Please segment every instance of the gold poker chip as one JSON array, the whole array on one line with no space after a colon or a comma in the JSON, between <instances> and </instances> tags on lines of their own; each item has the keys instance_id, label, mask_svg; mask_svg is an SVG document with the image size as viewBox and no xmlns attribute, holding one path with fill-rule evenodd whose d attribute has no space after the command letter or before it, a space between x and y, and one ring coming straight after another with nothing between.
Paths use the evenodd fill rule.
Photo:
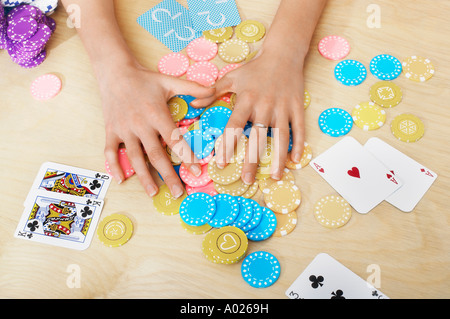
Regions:
<instances>
[{"instance_id":1,"label":"gold poker chip","mask_svg":"<svg viewBox=\"0 0 450 319\"><path fill-rule=\"evenodd\" d=\"M242 171L243 163L232 162L227 164L225 168L221 169L217 166L215 157L213 157L208 164L208 173L211 179L216 183L223 185L227 185L231 184L235 182L240 178Z\"/></svg>"},{"instance_id":2,"label":"gold poker chip","mask_svg":"<svg viewBox=\"0 0 450 319\"><path fill-rule=\"evenodd\" d=\"M374 130L378 129L383 126L386 120L386 112L379 106L372 102L363 102L353 108L352 113L352 117L354 122L357 126L365 131Z\"/></svg>"},{"instance_id":3,"label":"gold poker chip","mask_svg":"<svg viewBox=\"0 0 450 319\"><path fill-rule=\"evenodd\" d=\"M239 228L232 226L226 226L221 228L215 229L209 232L205 237L202 244L202 250L208 260L217 263L232 264L237 262L245 256L248 246L248 239L244 232Z\"/></svg>"},{"instance_id":4,"label":"gold poker chip","mask_svg":"<svg viewBox=\"0 0 450 319\"><path fill-rule=\"evenodd\" d=\"M352 211L350 206L341 196L330 195L322 198L315 204L314 209L314 214L316 219L319 223L325 227L330 228L338 228L344 226L351 219Z\"/></svg>"},{"instance_id":5,"label":"gold poker chip","mask_svg":"<svg viewBox=\"0 0 450 319\"><path fill-rule=\"evenodd\" d=\"M276 180L275 180L269 177L269 178L262 180L259 182L259 186L260 190L264 192L264 190L268 188L278 181ZM292 183L295 183L295 178L293 173L287 168L285 168L283 172L282 176L280 180L283 181L288 181Z\"/></svg>"},{"instance_id":6,"label":"gold poker chip","mask_svg":"<svg viewBox=\"0 0 450 319\"><path fill-rule=\"evenodd\" d=\"M422 138L425 132L425 127L423 123L417 116L410 114L401 114L395 118L391 123L391 131L394 136L398 139L404 142L415 142Z\"/></svg>"},{"instance_id":7,"label":"gold poker chip","mask_svg":"<svg viewBox=\"0 0 450 319\"><path fill-rule=\"evenodd\" d=\"M305 89L304 96L304 108L307 109L310 105L311 101L311 97L309 93Z\"/></svg>"},{"instance_id":8,"label":"gold poker chip","mask_svg":"<svg viewBox=\"0 0 450 319\"><path fill-rule=\"evenodd\" d=\"M174 122L177 122L183 119L186 115L188 111L188 106L187 102L182 99L178 97L172 97L168 102L169 110L171 115Z\"/></svg>"},{"instance_id":9,"label":"gold poker chip","mask_svg":"<svg viewBox=\"0 0 450 319\"><path fill-rule=\"evenodd\" d=\"M423 57L417 56L411 56L404 60L402 64L404 73L407 78L414 81L419 82L424 82L430 79L434 75L435 69L432 63L429 59Z\"/></svg>"},{"instance_id":10,"label":"gold poker chip","mask_svg":"<svg viewBox=\"0 0 450 319\"><path fill-rule=\"evenodd\" d=\"M205 31L203 32L203 36L209 40L214 42L216 43L220 43L230 39L233 35L233 28L231 27L223 27L225 28L221 28Z\"/></svg>"},{"instance_id":11,"label":"gold poker chip","mask_svg":"<svg viewBox=\"0 0 450 319\"><path fill-rule=\"evenodd\" d=\"M253 20L246 20L242 22L235 28L235 30L236 36L241 40L253 43L258 41L262 39L266 33L266 29L263 24L257 21Z\"/></svg>"},{"instance_id":12,"label":"gold poker chip","mask_svg":"<svg viewBox=\"0 0 450 319\"><path fill-rule=\"evenodd\" d=\"M397 106L402 100L402 91L400 87L394 83L390 81L381 81L374 84L370 89L370 99L375 103L385 108L391 108Z\"/></svg>"},{"instance_id":13,"label":"gold poker chip","mask_svg":"<svg viewBox=\"0 0 450 319\"><path fill-rule=\"evenodd\" d=\"M153 198L153 203L155 207L158 212L164 215L175 215L179 213L179 208L183 200L187 197L187 193L185 192L179 198L175 199L172 195L169 188L166 184L160 185L159 192Z\"/></svg>"},{"instance_id":14,"label":"gold poker chip","mask_svg":"<svg viewBox=\"0 0 450 319\"><path fill-rule=\"evenodd\" d=\"M218 54L221 59L225 62L230 63L238 63L244 61L250 52L250 47L246 42L239 39L232 39L224 42L219 45Z\"/></svg>"},{"instance_id":15,"label":"gold poker chip","mask_svg":"<svg viewBox=\"0 0 450 319\"><path fill-rule=\"evenodd\" d=\"M241 195L242 197L247 198L252 198L257 192L259 188L259 182L258 180L254 180L256 181L251 185L249 187L247 191Z\"/></svg>"},{"instance_id":16,"label":"gold poker chip","mask_svg":"<svg viewBox=\"0 0 450 319\"><path fill-rule=\"evenodd\" d=\"M243 194L249 189L249 185L245 184L240 177L238 180L232 183L227 185L223 185L216 183L214 183L214 187L216 191L220 194L226 194L234 196L239 196Z\"/></svg>"},{"instance_id":17,"label":"gold poker chip","mask_svg":"<svg viewBox=\"0 0 450 319\"><path fill-rule=\"evenodd\" d=\"M287 235L292 232L295 228L297 224L298 220L297 213L296 211L293 211L287 214L276 214L277 224L275 231L272 236L279 237L283 237Z\"/></svg>"},{"instance_id":18,"label":"gold poker chip","mask_svg":"<svg viewBox=\"0 0 450 319\"><path fill-rule=\"evenodd\" d=\"M288 181L278 181L268 188L264 189L264 200L268 208L269 208L276 213L287 214L297 209L301 202L301 193L298 187L294 184Z\"/></svg>"},{"instance_id":19,"label":"gold poker chip","mask_svg":"<svg viewBox=\"0 0 450 319\"><path fill-rule=\"evenodd\" d=\"M311 160L313 155L311 146L306 142L304 142L304 148L302 156L299 163L296 163L291 160L291 153L289 153L286 162L285 166L290 169L294 170L298 170L308 165Z\"/></svg>"},{"instance_id":20,"label":"gold poker chip","mask_svg":"<svg viewBox=\"0 0 450 319\"><path fill-rule=\"evenodd\" d=\"M124 245L131 238L133 230L133 225L130 219L124 215L120 214L113 214L105 217L99 224L97 230L97 234L100 241L105 245L111 247L118 247Z\"/></svg>"},{"instance_id":21,"label":"gold poker chip","mask_svg":"<svg viewBox=\"0 0 450 319\"><path fill-rule=\"evenodd\" d=\"M184 230L191 234L196 235L200 235L206 233L212 229L212 226L208 225L210 224L206 224L199 226L192 226L187 224L180 218L181 225Z\"/></svg>"}]
</instances>

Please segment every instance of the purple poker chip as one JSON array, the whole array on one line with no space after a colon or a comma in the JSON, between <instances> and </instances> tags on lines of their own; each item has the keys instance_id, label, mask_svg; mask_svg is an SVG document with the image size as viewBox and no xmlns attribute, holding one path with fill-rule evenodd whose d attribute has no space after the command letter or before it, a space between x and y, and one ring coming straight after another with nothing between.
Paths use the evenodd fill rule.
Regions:
<instances>
[{"instance_id":1,"label":"purple poker chip","mask_svg":"<svg viewBox=\"0 0 450 319\"><path fill-rule=\"evenodd\" d=\"M9 12L7 17L8 21L12 21L20 18L28 16L34 18L37 22L41 22L43 17L43 15L41 11L37 8L33 6L24 4L25 5L21 5L14 8Z\"/></svg>"},{"instance_id":2,"label":"purple poker chip","mask_svg":"<svg viewBox=\"0 0 450 319\"><path fill-rule=\"evenodd\" d=\"M36 32L33 36L28 39L21 41L22 46L24 51L34 51L44 47L51 37L52 31L46 24L42 23L38 25L38 28Z\"/></svg>"},{"instance_id":3,"label":"purple poker chip","mask_svg":"<svg viewBox=\"0 0 450 319\"><path fill-rule=\"evenodd\" d=\"M43 63L47 55L47 54L46 50L43 50L38 56L32 59L27 60L21 59L12 59L15 63L24 68L33 68L38 66Z\"/></svg>"},{"instance_id":4,"label":"purple poker chip","mask_svg":"<svg viewBox=\"0 0 450 319\"><path fill-rule=\"evenodd\" d=\"M54 19L50 17L44 15L43 18L43 23L44 23L51 29L52 33L54 33L56 29L56 23Z\"/></svg>"},{"instance_id":5,"label":"purple poker chip","mask_svg":"<svg viewBox=\"0 0 450 319\"><path fill-rule=\"evenodd\" d=\"M7 28L7 34L8 38L14 41L20 41L28 39L35 34L38 28L38 23L31 17L22 17L18 19L10 21Z\"/></svg>"}]
</instances>

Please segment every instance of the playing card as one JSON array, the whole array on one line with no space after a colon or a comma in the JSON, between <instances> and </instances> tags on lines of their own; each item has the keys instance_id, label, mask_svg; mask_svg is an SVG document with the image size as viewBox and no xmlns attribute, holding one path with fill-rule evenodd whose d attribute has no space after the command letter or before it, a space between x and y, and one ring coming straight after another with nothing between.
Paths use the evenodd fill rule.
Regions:
<instances>
[{"instance_id":1,"label":"playing card","mask_svg":"<svg viewBox=\"0 0 450 319\"><path fill-rule=\"evenodd\" d=\"M241 23L241 19L239 13L235 0L188 0L189 12L192 20L193 28L198 31L204 31L226 27L235 26Z\"/></svg>"},{"instance_id":2,"label":"playing card","mask_svg":"<svg viewBox=\"0 0 450 319\"><path fill-rule=\"evenodd\" d=\"M314 259L294 282L285 292L286 296L292 299L389 299L388 297L364 280L333 258L327 254L321 253L314 258Z\"/></svg>"},{"instance_id":3,"label":"playing card","mask_svg":"<svg viewBox=\"0 0 450 319\"><path fill-rule=\"evenodd\" d=\"M437 178L437 174L391 146L377 138L370 138L364 146L365 149L369 151L390 170L392 174L402 180L403 186L386 198L385 200L402 211L407 212L411 212L417 204L422 198Z\"/></svg>"},{"instance_id":4,"label":"playing card","mask_svg":"<svg viewBox=\"0 0 450 319\"><path fill-rule=\"evenodd\" d=\"M359 213L365 214L375 207L395 191L402 186L402 182L398 177L393 175L384 165L352 137L345 137L329 149L310 162L311 167L317 172Z\"/></svg>"},{"instance_id":5,"label":"playing card","mask_svg":"<svg viewBox=\"0 0 450 319\"><path fill-rule=\"evenodd\" d=\"M51 162L47 162L42 164L24 204L24 206L29 205L35 190L43 190L58 193L62 193L94 199L104 199L112 178L108 174Z\"/></svg>"},{"instance_id":6,"label":"playing card","mask_svg":"<svg viewBox=\"0 0 450 319\"><path fill-rule=\"evenodd\" d=\"M103 201L98 199L89 198L49 192L41 190L32 193L32 200L25 208L15 232L14 237L47 244L80 250L86 249L90 244L98 223L99 218L103 207Z\"/></svg>"},{"instance_id":7,"label":"playing card","mask_svg":"<svg viewBox=\"0 0 450 319\"><path fill-rule=\"evenodd\" d=\"M174 0L164 0L145 13L138 17L137 22L166 46L174 52L178 52L185 48L191 41L203 35L202 32L193 29L191 19L188 10L183 6Z\"/></svg>"}]
</instances>

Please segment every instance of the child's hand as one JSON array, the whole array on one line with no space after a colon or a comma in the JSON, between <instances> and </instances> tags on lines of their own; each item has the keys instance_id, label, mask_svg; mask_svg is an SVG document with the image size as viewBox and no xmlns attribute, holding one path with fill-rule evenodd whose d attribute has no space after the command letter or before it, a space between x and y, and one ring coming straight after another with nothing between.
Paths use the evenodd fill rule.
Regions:
<instances>
[{"instance_id":1,"label":"child's hand","mask_svg":"<svg viewBox=\"0 0 450 319\"><path fill-rule=\"evenodd\" d=\"M285 167L289 143L289 125L291 124L293 140L293 145L291 153L292 160L297 163L300 161L304 145L304 102L303 60L289 53L269 51L271 52L261 52L259 57L235 70L229 73L216 83L216 95L220 96L228 92L236 92L236 104L226 129L243 129L247 121L251 121L254 125L250 135L242 176L244 182L251 185L254 181L260 153L265 149L267 128L271 126L274 130L273 138L275 148L273 152L271 174L272 178L279 180ZM225 166L234 152L234 142L218 148L216 158L219 166Z\"/></svg>"},{"instance_id":2,"label":"child's hand","mask_svg":"<svg viewBox=\"0 0 450 319\"><path fill-rule=\"evenodd\" d=\"M120 143L124 143L131 163L141 183L149 196L153 196L158 192L158 188L149 171L144 156L144 149L150 162L161 175L174 197L180 197L183 193L183 187L160 141L159 136L163 138L167 144L186 165L195 176L201 173L199 164L193 164L195 157L173 121L168 108L167 101L176 94L188 94L204 100L205 106L214 101L214 89L202 87L196 83L174 78L147 70L136 63L132 63L128 65L122 65L111 71L101 72L100 85L105 123L106 135L105 155L114 178L120 183L125 178L118 162L118 148Z\"/></svg>"}]
</instances>

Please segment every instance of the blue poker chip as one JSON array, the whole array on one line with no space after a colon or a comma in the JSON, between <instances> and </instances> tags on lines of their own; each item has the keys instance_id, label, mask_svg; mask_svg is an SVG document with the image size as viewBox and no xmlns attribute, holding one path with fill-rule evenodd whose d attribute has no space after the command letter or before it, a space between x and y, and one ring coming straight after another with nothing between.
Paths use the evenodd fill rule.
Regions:
<instances>
[{"instance_id":1,"label":"blue poker chip","mask_svg":"<svg viewBox=\"0 0 450 319\"><path fill-rule=\"evenodd\" d=\"M241 274L244 280L251 286L255 288L265 288L270 286L274 284L279 278L281 269L280 264L276 257L272 254L267 252L261 251L257 251L247 256L244 260L241 266Z\"/></svg>"},{"instance_id":2,"label":"blue poker chip","mask_svg":"<svg viewBox=\"0 0 450 319\"><path fill-rule=\"evenodd\" d=\"M226 107L220 106L216 106L210 108L204 112L200 119L199 125L202 130L211 135L218 136L222 135L232 113L232 110Z\"/></svg>"},{"instance_id":3,"label":"blue poker chip","mask_svg":"<svg viewBox=\"0 0 450 319\"><path fill-rule=\"evenodd\" d=\"M206 157L211 154L211 153L214 148L214 140L209 137L206 133L201 130L193 130L185 133L183 136L186 141L191 148L193 152L198 159L202 159Z\"/></svg>"},{"instance_id":4,"label":"blue poker chip","mask_svg":"<svg viewBox=\"0 0 450 319\"><path fill-rule=\"evenodd\" d=\"M347 86L355 86L360 84L366 79L367 75L367 71L365 67L362 63L355 60L344 60L337 64L334 71L336 79L343 84Z\"/></svg>"},{"instance_id":5,"label":"blue poker chip","mask_svg":"<svg viewBox=\"0 0 450 319\"><path fill-rule=\"evenodd\" d=\"M253 205L250 199L245 198L241 196L234 197L237 201L239 205L239 213L235 220L231 225L240 228L240 229L245 225L252 219L253 215Z\"/></svg>"},{"instance_id":6,"label":"blue poker chip","mask_svg":"<svg viewBox=\"0 0 450 319\"><path fill-rule=\"evenodd\" d=\"M215 201L216 205L216 212L208 223L211 227L220 228L229 225L234 222L237 217L239 213L239 209L240 209L238 201L232 196L227 194L218 194L213 197Z\"/></svg>"},{"instance_id":7,"label":"blue poker chip","mask_svg":"<svg viewBox=\"0 0 450 319\"><path fill-rule=\"evenodd\" d=\"M343 136L349 133L353 126L353 120L351 115L346 111L340 108L329 108L320 114L318 122L319 126L323 133L333 137L338 137Z\"/></svg>"},{"instance_id":8,"label":"blue poker chip","mask_svg":"<svg viewBox=\"0 0 450 319\"><path fill-rule=\"evenodd\" d=\"M193 226L200 226L204 225L209 222L216 212L216 202L212 196L208 194L200 192L189 195L185 198L181 204L179 210L180 218L187 224Z\"/></svg>"},{"instance_id":9,"label":"blue poker chip","mask_svg":"<svg viewBox=\"0 0 450 319\"><path fill-rule=\"evenodd\" d=\"M262 211L262 217L261 221L257 227L247 232L246 233L248 239L254 241L262 241L267 239L271 237L275 231L277 224L277 219L275 215L269 208L265 207L261 207Z\"/></svg>"},{"instance_id":10,"label":"blue poker chip","mask_svg":"<svg viewBox=\"0 0 450 319\"><path fill-rule=\"evenodd\" d=\"M201 113L206 109L204 108L195 108L190 105L190 103L196 99L196 98L190 95L178 95L176 96L182 99L187 103L188 107L188 111L184 119L193 119L201 115Z\"/></svg>"},{"instance_id":11,"label":"blue poker chip","mask_svg":"<svg viewBox=\"0 0 450 319\"><path fill-rule=\"evenodd\" d=\"M402 64L396 57L389 55L385 54L381 54L373 58L370 63L370 70L372 74L376 77L381 80L387 81L396 79L402 72Z\"/></svg>"},{"instance_id":12,"label":"blue poker chip","mask_svg":"<svg viewBox=\"0 0 450 319\"><path fill-rule=\"evenodd\" d=\"M249 199L248 199L251 203L253 207L253 215L249 222L240 228L245 232L247 232L257 227L260 223L262 219L262 208L255 200Z\"/></svg>"}]
</instances>

